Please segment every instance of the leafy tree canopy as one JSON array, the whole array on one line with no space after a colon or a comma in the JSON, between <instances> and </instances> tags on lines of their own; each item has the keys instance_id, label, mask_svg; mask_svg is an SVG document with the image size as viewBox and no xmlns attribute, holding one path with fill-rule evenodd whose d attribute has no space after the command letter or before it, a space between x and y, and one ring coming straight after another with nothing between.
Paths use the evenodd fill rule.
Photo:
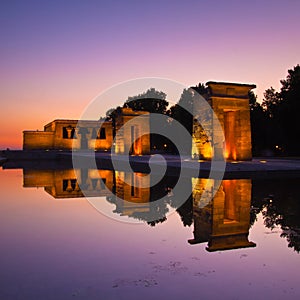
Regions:
<instances>
[{"instance_id":1,"label":"leafy tree canopy","mask_svg":"<svg viewBox=\"0 0 300 300\"><path fill-rule=\"evenodd\" d=\"M154 88L150 88L145 92L136 96L128 97L123 106L123 107L127 107L137 111L139 110L142 111L147 111L151 113L156 113L165 114L167 110L168 105L169 105L168 101L166 101L166 96L167 96L164 92L160 91L158 91Z\"/></svg>"},{"instance_id":2,"label":"leafy tree canopy","mask_svg":"<svg viewBox=\"0 0 300 300\"><path fill-rule=\"evenodd\" d=\"M300 155L300 139L299 141L300 131L299 115L300 105L300 68L299 64L293 68L289 70L286 79L280 81L282 86L280 92L276 92L272 87L264 93L263 107L270 119L273 119L273 123L270 124L275 128L271 128L273 132L276 132L276 139L280 141L282 145L277 145L274 147L283 147L285 154L294 155Z\"/></svg>"}]
</instances>

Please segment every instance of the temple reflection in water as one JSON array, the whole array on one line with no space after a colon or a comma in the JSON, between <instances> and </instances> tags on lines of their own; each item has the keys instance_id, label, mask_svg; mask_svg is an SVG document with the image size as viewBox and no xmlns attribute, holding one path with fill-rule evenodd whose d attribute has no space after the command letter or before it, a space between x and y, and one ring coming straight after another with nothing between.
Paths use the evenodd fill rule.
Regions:
<instances>
[{"instance_id":1,"label":"temple reflection in water","mask_svg":"<svg viewBox=\"0 0 300 300\"><path fill-rule=\"evenodd\" d=\"M23 183L24 187L44 187L45 191L55 198L73 198L84 197L84 195L102 197L109 196L110 192L113 188L113 171L109 170L101 170L87 169L75 170L70 168L65 170L33 170L23 169L24 181Z\"/></svg>"},{"instance_id":2,"label":"temple reflection in water","mask_svg":"<svg viewBox=\"0 0 300 300\"><path fill-rule=\"evenodd\" d=\"M44 187L45 191L56 199L85 197L103 197L98 201L107 201L115 205L114 213L146 221L149 214L156 213L159 217L157 222L147 222L151 225L166 220L167 206L176 206L176 199L181 195L174 195L172 189L175 178L171 177L164 178L161 182L151 187L144 186L151 186L152 176L140 173L129 173L121 171L86 169L76 170L72 169L60 170L36 170L24 169L24 187ZM187 178L185 188L192 189L191 197L177 211L180 215L184 225L194 225L194 238L187 241L191 244L207 242L207 250L212 251L233 249L237 248L254 247L254 243L248 240L250 224L251 190L251 179L224 180L217 190L215 181L211 179L199 178ZM165 201L159 203L157 207L149 204L164 196ZM211 193L215 193L213 199Z\"/></svg>"},{"instance_id":3,"label":"temple reflection in water","mask_svg":"<svg viewBox=\"0 0 300 300\"><path fill-rule=\"evenodd\" d=\"M212 192L215 188L215 180L197 178L193 192L193 209L194 231L194 238L188 241L192 244L208 242L207 251L213 251L239 248L252 247L256 246L253 242L249 242L248 238L250 223L251 189L251 179L223 180L212 201L205 201L206 198L212 199L208 191ZM208 194L203 198L203 192Z\"/></svg>"}]
</instances>

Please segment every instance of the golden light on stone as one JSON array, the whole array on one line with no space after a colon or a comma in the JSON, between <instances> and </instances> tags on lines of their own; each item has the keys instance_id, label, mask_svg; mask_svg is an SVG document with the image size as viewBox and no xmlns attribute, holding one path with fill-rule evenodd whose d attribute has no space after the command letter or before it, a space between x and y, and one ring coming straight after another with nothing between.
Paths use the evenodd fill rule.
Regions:
<instances>
[{"instance_id":1,"label":"golden light on stone","mask_svg":"<svg viewBox=\"0 0 300 300\"><path fill-rule=\"evenodd\" d=\"M233 83L215 82L207 82L209 93L205 97L208 102L211 106L223 129L225 139L222 146L224 148L220 150L220 145L214 145L214 150L223 153L225 160L252 160L251 130L250 123L250 113L248 93L250 90L256 87L255 85ZM199 124L194 123L193 128L193 137L201 158L210 159L214 156L213 151L208 151L209 147L203 135L199 135ZM212 123L212 141L214 137L220 136L220 133L215 130ZM203 112L194 111L195 118ZM192 153L195 153L195 149L192 149Z\"/></svg>"},{"instance_id":2,"label":"golden light on stone","mask_svg":"<svg viewBox=\"0 0 300 300\"><path fill-rule=\"evenodd\" d=\"M215 181L202 178L193 178L193 206L194 228L194 238L188 241L192 244L208 242L207 251L217 251L237 248L254 247L254 243L249 241L248 238L250 223L251 189L252 188L251 179L224 180L216 192L212 200L210 191L215 190Z\"/></svg>"}]
</instances>

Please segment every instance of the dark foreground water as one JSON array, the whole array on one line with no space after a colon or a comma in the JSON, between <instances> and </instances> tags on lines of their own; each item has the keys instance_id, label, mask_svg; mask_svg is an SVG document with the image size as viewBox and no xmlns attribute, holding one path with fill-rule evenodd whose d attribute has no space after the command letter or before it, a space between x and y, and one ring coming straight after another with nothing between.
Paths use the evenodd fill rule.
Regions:
<instances>
[{"instance_id":1,"label":"dark foreground water","mask_svg":"<svg viewBox=\"0 0 300 300\"><path fill-rule=\"evenodd\" d=\"M123 205L103 191L99 199L108 210L123 222L98 212L82 195L71 170L0 170L0 223L1 244L0 249L0 299L188 299L300 299L300 218L299 179L272 179L261 181L246 179L226 180L221 185L213 200L205 202L205 198L200 198L204 185L214 184L204 179L189 179L187 184L194 184L193 195L176 211L166 217L165 212L178 200L172 192L172 180L167 180L159 186L158 190L140 191L120 185L117 177L122 175L109 172L104 176L107 185L116 193L133 199L132 205ZM162 217L158 221L147 222L147 204L137 212L134 203L151 201L162 191L166 193L169 203L157 208ZM89 183L86 187L94 197L93 191L103 189L100 182L94 180L91 172L87 176ZM144 222L137 224L129 222L139 220Z\"/></svg>"}]
</instances>

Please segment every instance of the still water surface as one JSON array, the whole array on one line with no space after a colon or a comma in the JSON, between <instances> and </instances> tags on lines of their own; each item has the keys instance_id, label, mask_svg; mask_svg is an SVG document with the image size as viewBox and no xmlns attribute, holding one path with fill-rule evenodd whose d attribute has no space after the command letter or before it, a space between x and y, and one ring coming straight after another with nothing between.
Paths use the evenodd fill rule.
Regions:
<instances>
[{"instance_id":1,"label":"still water surface","mask_svg":"<svg viewBox=\"0 0 300 300\"><path fill-rule=\"evenodd\" d=\"M300 275L300 207L299 190L300 178L260 180L244 179L224 180L213 200L207 203L199 203L199 195L207 179L188 179L194 186L194 192L187 202L166 218L165 211L176 202L176 195L172 194L172 179L167 179L157 190L141 191L119 187L115 172L106 172L106 183L116 194L121 193L138 201L150 201L163 190L170 200L165 207L159 207L162 216L158 222L142 222L138 224L118 221L99 212L83 197L75 182L73 170L44 170L0 169L1 223L0 299L182 299L186 297L193 299L300 299L299 279ZM113 197L108 197L100 183L87 176L91 196L95 190L102 191L101 200L115 215L128 220L147 220L147 205L143 211L134 212L134 205L129 207L121 204Z\"/></svg>"}]
</instances>

